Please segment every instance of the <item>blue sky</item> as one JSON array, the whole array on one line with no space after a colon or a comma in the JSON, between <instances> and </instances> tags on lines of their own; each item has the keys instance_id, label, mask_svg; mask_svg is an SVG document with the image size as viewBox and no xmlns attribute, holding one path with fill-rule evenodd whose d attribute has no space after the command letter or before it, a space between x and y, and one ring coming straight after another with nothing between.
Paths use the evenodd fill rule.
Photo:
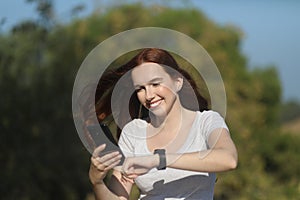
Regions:
<instances>
[{"instance_id":1,"label":"blue sky","mask_svg":"<svg viewBox=\"0 0 300 200\"><path fill-rule=\"evenodd\" d=\"M231 24L238 26L244 32L244 36L241 48L243 52L249 60L249 68L260 67L264 67L269 65L273 65L277 67L282 83L284 100L291 99L296 99L300 101L300 76L299 78L300 70L300 21L300 1L296 0L254 0L250 1L242 0L190 0L189 2L194 5L202 11L212 20L220 25ZM29 4L24 0L3 0L0 5L0 21L4 22L0 27L0 31L8 30L11 26L23 20L36 18L35 10L33 5ZM64 1L54 0L57 17L59 21L64 21L69 18L72 7L79 4L84 4L86 8L83 14L87 14L93 10L93 5L99 5L99 2L103 4L104 0L68 0Z\"/></svg>"},{"instance_id":2,"label":"blue sky","mask_svg":"<svg viewBox=\"0 0 300 200\"><path fill-rule=\"evenodd\" d=\"M262 67L270 65L274 65L277 67L282 82L283 92L283 97L285 100L294 98L300 100L300 92L299 88L300 84L300 65L299 67L300 59L300 21L300 1L294 0L255 0L251 1L241 0L214 0L214 3L209 3L212 1L202 0L197 2L197 6L206 13L208 17L221 24L234 24L242 29L245 35L243 41L242 50L249 60L249 68Z\"/></svg>"}]
</instances>

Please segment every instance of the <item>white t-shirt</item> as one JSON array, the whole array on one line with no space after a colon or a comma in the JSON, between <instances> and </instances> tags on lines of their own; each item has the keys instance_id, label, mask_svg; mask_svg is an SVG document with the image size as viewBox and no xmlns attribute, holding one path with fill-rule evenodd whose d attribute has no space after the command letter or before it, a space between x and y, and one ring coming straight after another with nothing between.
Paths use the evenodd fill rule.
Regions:
<instances>
[{"instance_id":1,"label":"white t-shirt","mask_svg":"<svg viewBox=\"0 0 300 200\"><path fill-rule=\"evenodd\" d=\"M164 170L151 169L147 174L135 178L135 182L141 192L140 200L157 200L186 199L209 200L213 199L215 179L215 173L198 172L169 168L168 168ZM208 137L212 131L218 128L225 128L228 130L223 118L216 112L212 111L204 111L202 112L197 112L196 116L188 136L183 146L177 151L180 153L196 152L208 149ZM123 128L119 141L119 145L125 157L150 155L154 152L150 152L147 146L146 139L147 122L140 119L135 119L130 122Z\"/></svg>"}]
</instances>

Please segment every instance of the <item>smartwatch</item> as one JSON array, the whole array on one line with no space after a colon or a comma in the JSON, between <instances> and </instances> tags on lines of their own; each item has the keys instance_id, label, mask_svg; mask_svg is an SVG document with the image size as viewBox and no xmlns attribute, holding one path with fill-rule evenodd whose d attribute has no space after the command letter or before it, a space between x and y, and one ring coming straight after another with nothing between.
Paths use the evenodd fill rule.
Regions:
<instances>
[{"instance_id":1,"label":"smartwatch","mask_svg":"<svg viewBox=\"0 0 300 200\"><path fill-rule=\"evenodd\" d=\"M166 168L166 156L165 149L155 149L154 152L154 154L158 154L159 156L159 166L156 168L159 170L165 170Z\"/></svg>"}]
</instances>

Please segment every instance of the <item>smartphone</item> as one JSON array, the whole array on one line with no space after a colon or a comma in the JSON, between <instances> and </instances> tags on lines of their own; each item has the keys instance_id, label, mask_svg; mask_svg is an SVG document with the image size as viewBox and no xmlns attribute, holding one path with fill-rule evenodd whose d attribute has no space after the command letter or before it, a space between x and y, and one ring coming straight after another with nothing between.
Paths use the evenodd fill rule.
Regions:
<instances>
[{"instance_id":1,"label":"smartphone","mask_svg":"<svg viewBox=\"0 0 300 200\"><path fill-rule=\"evenodd\" d=\"M122 155L121 163L123 163L124 156L122 152L112 134L109 128L106 124L101 124L103 123L99 124L88 125L87 128L93 140L97 147L105 143L106 145L105 149L103 151L100 155L105 155L105 154L117 151L119 151Z\"/></svg>"}]
</instances>

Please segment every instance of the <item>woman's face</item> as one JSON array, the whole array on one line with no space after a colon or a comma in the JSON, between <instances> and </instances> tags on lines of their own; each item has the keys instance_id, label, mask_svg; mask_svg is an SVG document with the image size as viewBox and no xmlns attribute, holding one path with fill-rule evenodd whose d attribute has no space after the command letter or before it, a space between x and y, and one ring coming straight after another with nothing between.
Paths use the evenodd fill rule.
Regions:
<instances>
[{"instance_id":1,"label":"woman's face","mask_svg":"<svg viewBox=\"0 0 300 200\"><path fill-rule=\"evenodd\" d=\"M173 107L174 104L178 98L177 92L181 87L182 83L180 78L173 78L166 72L162 66L156 63L146 62L134 68L131 73L133 84L137 93L138 98L142 105L151 111L154 115L159 116L165 117L170 111Z\"/></svg>"}]
</instances>

